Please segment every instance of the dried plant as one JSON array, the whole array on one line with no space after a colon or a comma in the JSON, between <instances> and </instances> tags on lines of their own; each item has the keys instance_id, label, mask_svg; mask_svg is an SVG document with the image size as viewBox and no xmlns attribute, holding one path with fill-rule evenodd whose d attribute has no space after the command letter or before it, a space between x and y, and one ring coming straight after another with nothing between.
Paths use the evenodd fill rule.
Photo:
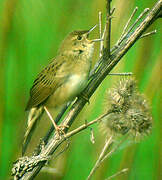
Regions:
<instances>
[{"instance_id":1,"label":"dried plant","mask_svg":"<svg viewBox=\"0 0 162 180\"><path fill-rule=\"evenodd\" d=\"M106 132L107 130L109 135L113 135L118 134L124 135L128 133L131 136L136 140L139 139L145 135L146 135L150 134L152 127L152 117L150 113L150 109L148 104L146 100L143 95L142 95L137 91L136 82L133 78L126 78L128 79L123 79L119 81L113 89L109 90L108 95L107 102L109 103L107 112L108 114L101 123Z\"/></svg>"},{"instance_id":2,"label":"dried plant","mask_svg":"<svg viewBox=\"0 0 162 180\"><path fill-rule=\"evenodd\" d=\"M151 134L152 124L152 118L149 106L145 98L138 92L136 82L133 78L124 78L117 82L115 87L109 90L107 98L106 96L105 105L106 113L100 120L100 124L101 130L106 136L106 140L104 145L98 158L87 179L89 180L104 160L111 156L120 146L122 144L129 138L134 142L141 140L145 136ZM122 174L117 172L116 175ZM126 172L122 170L121 172Z\"/></svg>"},{"instance_id":3,"label":"dried plant","mask_svg":"<svg viewBox=\"0 0 162 180\"><path fill-rule=\"evenodd\" d=\"M118 86L120 86L109 92L110 97L109 100L111 103L105 114L94 120L90 122L87 122L78 128L77 128L72 131L68 132L69 129L77 116L83 108L87 101L85 98L79 97L77 99L72 105L68 112L60 124L65 127L63 130L64 134L59 140L55 133L53 134L53 125L47 134L43 139L44 143L43 147L39 145L38 151L34 155L30 157L23 157L16 161L12 170L13 175L15 179L20 179L25 180L34 178L38 174L41 169L56 151L59 146L68 138L69 138L85 129L91 125L100 121L103 120L103 126L109 131L113 134L107 140L104 147L102 152L97 162L99 163L94 167L88 178L89 179L93 174L96 168L118 148L119 144L108 152L105 156L105 152L111 145L113 143L114 135L118 134L122 135L129 134L136 138L137 137L149 134L152 126L152 119L149 113L149 108L148 108L144 98L137 92L136 88L136 84L134 80L131 79L127 80L122 80ZM140 39L148 27L160 17L161 17L160 10L162 6L162 0L157 1L157 2L151 10L145 9L143 13L139 16L133 25L126 31L128 24L124 30L122 35L114 47L110 50L111 21L112 17L110 7L110 1L106 0L107 4L106 6L107 10L107 15L105 29L103 35L105 42L104 41L105 46L101 45L100 48L100 58L91 72L89 83L83 92L85 96L89 99L104 79L133 45L134 45L137 40ZM65 107L56 118L57 123L62 117L67 109L67 107Z\"/></svg>"}]
</instances>

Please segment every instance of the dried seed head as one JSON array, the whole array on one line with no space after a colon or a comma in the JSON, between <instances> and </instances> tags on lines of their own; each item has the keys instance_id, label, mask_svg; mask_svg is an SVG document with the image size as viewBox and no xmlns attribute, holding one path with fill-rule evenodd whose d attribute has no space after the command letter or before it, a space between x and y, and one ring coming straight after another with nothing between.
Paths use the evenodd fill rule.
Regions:
<instances>
[{"instance_id":1,"label":"dried seed head","mask_svg":"<svg viewBox=\"0 0 162 180\"><path fill-rule=\"evenodd\" d=\"M123 111L123 110L128 108L130 104L130 100L132 96L136 93L136 83L134 79L133 78L129 78L125 79L125 78L121 80L116 85L116 86L108 92L108 102L110 105L110 109L112 109L112 111L119 112Z\"/></svg>"},{"instance_id":2,"label":"dried seed head","mask_svg":"<svg viewBox=\"0 0 162 180\"><path fill-rule=\"evenodd\" d=\"M136 140L140 140L140 138L144 136L145 135L146 135L150 134L152 126L152 118L149 113L144 112L142 109L134 108L135 109L130 109L127 111L126 118L127 119L130 121L130 131L129 133L134 137L135 137Z\"/></svg>"},{"instance_id":3,"label":"dried seed head","mask_svg":"<svg viewBox=\"0 0 162 180\"><path fill-rule=\"evenodd\" d=\"M133 78L130 78L126 79L120 80L118 84L114 88L110 90L108 94L108 98L110 105L108 111L107 109L108 115L102 120L101 125L103 130L104 127L106 133L107 132L110 133L114 135L124 135L130 133L128 134L136 139L134 140L138 140L145 135L147 135L151 132L152 124L152 118L150 114L150 110L145 98L139 93L137 92L136 83L134 79Z\"/></svg>"}]
</instances>

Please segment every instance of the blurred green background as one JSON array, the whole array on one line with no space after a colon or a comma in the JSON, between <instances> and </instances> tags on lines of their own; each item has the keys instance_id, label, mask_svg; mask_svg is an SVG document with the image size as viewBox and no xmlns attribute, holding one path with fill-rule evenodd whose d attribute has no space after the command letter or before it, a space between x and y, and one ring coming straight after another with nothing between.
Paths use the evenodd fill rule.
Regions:
<instances>
[{"instance_id":1,"label":"blurred green background","mask_svg":"<svg viewBox=\"0 0 162 180\"><path fill-rule=\"evenodd\" d=\"M105 14L105 0L62 0L1 0L0 2L0 104L0 179L4 180L10 178L12 164L21 154L21 147L26 125L27 114L24 110L29 96L29 90L36 75L56 54L60 43L69 32L78 29L88 29L98 23L98 12L101 11ZM158 20L149 28L148 32L157 28L157 34L145 38L138 41L135 45L115 68L112 72L133 72L139 83L139 88L140 92L144 93L151 104L154 124L152 134L140 143L132 145L121 150L116 153L99 168L93 179L98 180L103 179L124 168L129 168L129 172L115 179L126 180L156 180L162 178L162 124L160 121L160 84L161 48L162 40L160 28L160 20ZM36 179L62 179L67 180L71 179L80 180L85 179L96 161L96 159L103 145L103 137L98 127L94 125L95 144L90 143L90 131L87 130L77 135L70 140L70 148L55 160L50 162L49 166L55 168L56 173L52 174L41 172ZM119 37L122 31L123 27L134 8L138 5L139 9L135 17L137 17L144 8L151 7L155 4L156 0L130 0L113 0L112 6L116 8L112 22L112 40L111 45L113 45ZM107 89L111 87L119 77L109 76L104 81L90 100L90 105L86 105L74 124L73 128L81 124L86 120L91 121L103 112L104 97ZM29 151L32 152L39 138L44 135L50 124L49 120L42 120L30 145ZM93 60L93 64L98 58L98 46L96 46ZM90 37L99 37L98 30L96 29Z\"/></svg>"}]
</instances>

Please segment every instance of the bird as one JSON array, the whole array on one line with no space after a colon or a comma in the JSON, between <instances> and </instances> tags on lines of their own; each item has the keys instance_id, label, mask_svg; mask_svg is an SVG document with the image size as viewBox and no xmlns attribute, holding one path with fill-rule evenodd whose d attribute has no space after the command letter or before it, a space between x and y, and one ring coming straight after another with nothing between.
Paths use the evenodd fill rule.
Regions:
<instances>
[{"instance_id":1,"label":"bird","mask_svg":"<svg viewBox=\"0 0 162 180\"><path fill-rule=\"evenodd\" d=\"M91 40L88 38L90 33L95 29L97 25L88 30L76 30L68 34L61 44L56 57L52 59L52 61L39 73L34 81L32 86L30 90L30 97L27 104L25 110L29 111L27 125L27 129L24 138L22 152L22 156L26 152L27 146L30 141L33 132L36 126L38 120L45 111L52 122L56 131L59 135L60 128L55 122L52 117L50 113L50 109L55 109L62 106L68 102L71 101L81 93L86 86L88 81L90 71L92 62L92 56L94 49L94 43L103 40L101 39L95 39Z\"/></svg>"}]
</instances>

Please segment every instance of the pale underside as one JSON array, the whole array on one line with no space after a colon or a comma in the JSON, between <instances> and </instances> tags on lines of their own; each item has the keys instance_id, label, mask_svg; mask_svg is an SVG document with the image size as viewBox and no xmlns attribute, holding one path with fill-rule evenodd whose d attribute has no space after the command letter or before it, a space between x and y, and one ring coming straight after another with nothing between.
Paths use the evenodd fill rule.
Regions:
<instances>
[{"instance_id":1,"label":"pale underside","mask_svg":"<svg viewBox=\"0 0 162 180\"><path fill-rule=\"evenodd\" d=\"M85 87L87 83L91 64L90 56L91 56L93 50L93 46L88 54L89 57L87 58L87 53L82 53L79 57L77 53L74 57L74 52L73 51L73 56L68 58L73 58L71 64L70 62L66 60L67 56L59 56L48 65L38 76L34 82L30 92L30 98L26 108L26 110L28 110L34 107L42 106L43 105L48 107L52 107L54 108L64 104L70 101L82 91Z\"/></svg>"},{"instance_id":2,"label":"pale underside","mask_svg":"<svg viewBox=\"0 0 162 180\"><path fill-rule=\"evenodd\" d=\"M25 134L23 145L23 149L22 153L24 154L26 150L27 146L30 141L33 132L35 128L37 123L44 111L48 109L60 107L69 101L71 101L80 94L82 90L86 87L88 80L90 70L91 66L91 58L93 51L93 42L86 39L88 35L82 36L84 40L80 42L77 38L84 33L88 31L78 32L79 33L70 34L64 41L57 57L45 68L40 72L34 82L32 87L30 91L30 98L26 107L26 110L30 110L28 118L28 123L27 130ZM56 125L52 118L52 120L56 129Z\"/></svg>"},{"instance_id":3,"label":"pale underside","mask_svg":"<svg viewBox=\"0 0 162 180\"><path fill-rule=\"evenodd\" d=\"M86 73L85 73L81 75L75 74L71 75L64 84L57 89L56 90L48 99L48 100L44 105L49 108L55 108L68 102L69 101L73 100L85 87L87 83L88 78Z\"/></svg>"}]
</instances>

